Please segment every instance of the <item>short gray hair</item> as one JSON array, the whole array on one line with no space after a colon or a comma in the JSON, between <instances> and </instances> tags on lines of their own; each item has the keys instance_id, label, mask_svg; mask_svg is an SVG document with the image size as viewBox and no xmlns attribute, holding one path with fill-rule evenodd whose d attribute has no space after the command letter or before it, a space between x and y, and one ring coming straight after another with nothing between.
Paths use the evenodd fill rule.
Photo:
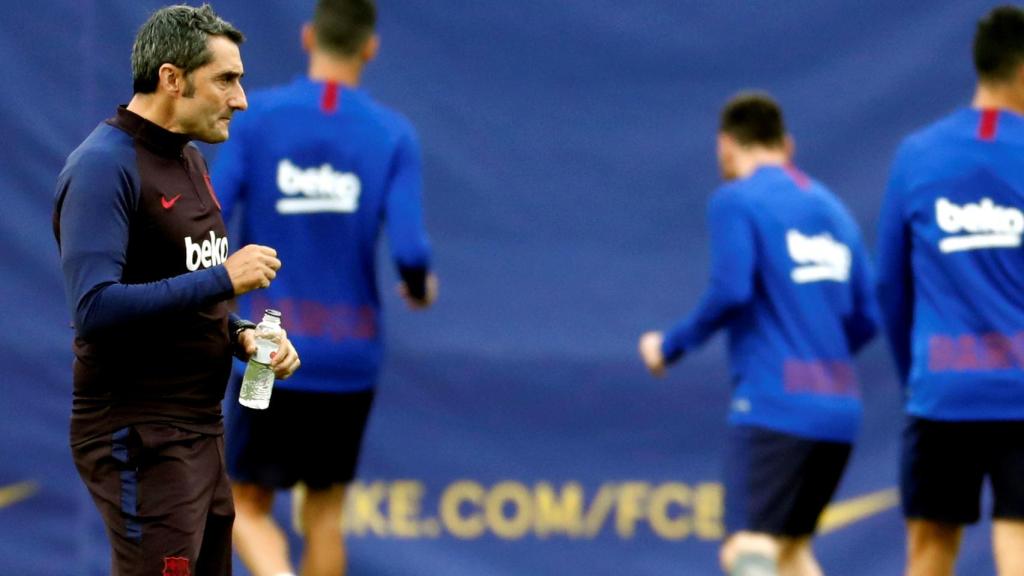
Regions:
<instances>
[{"instance_id":1,"label":"short gray hair","mask_svg":"<svg viewBox=\"0 0 1024 576\"><path fill-rule=\"evenodd\" d=\"M224 36L236 44L244 42L244 35L236 28L216 15L208 3L198 8L185 5L167 6L154 13L140 28L136 36L131 55L134 93L151 93L155 91L159 80L159 69L165 62L183 69L186 75L210 62L212 57L207 45L209 36Z\"/></svg>"}]
</instances>

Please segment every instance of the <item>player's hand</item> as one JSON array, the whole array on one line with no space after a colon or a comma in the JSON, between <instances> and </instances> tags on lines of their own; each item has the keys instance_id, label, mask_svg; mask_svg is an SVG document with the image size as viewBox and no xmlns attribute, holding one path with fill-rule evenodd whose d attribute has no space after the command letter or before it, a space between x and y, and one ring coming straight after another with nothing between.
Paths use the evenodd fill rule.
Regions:
<instances>
[{"instance_id":1,"label":"player's hand","mask_svg":"<svg viewBox=\"0 0 1024 576\"><path fill-rule=\"evenodd\" d=\"M276 352L271 353L271 362L270 366L274 373L276 378L280 380L288 379L300 366L301 362L298 353L284 332L281 343Z\"/></svg>"},{"instance_id":2,"label":"player's hand","mask_svg":"<svg viewBox=\"0 0 1024 576\"><path fill-rule=\"evenodd\" d=\"M415 298L410 295L407 288L403 282L399 282L397 289L399 295L403 298L410 309L417 310L425 309L431 306L438 296L439 286L439 282L436 276L432 273L427 276L425 283L425 293L423 298Z\"/></svg>"},{"instance_id":3,"label":"player's hand","mask_svg":"<svg viewBox=\"0 0 1024 576\"><path fill-rule=\"evenodd\" d=\"M227 258L224 264L234 288L234 292L236 296L258 289L267 288L276 276L277 271L281 266L281 262L277 257L276 251L272 248L265 246L251 244L243 247Z\"/></svg>"},{"instance_id":4,"label":"player's hand","mask_svg":"<svg viewBox=\"0 0 1024 576\"><path fill-rule=\"evenodd\" d=\"M246 361L256 352L255 335L255 328L247 328L238 333L235 345L235 356L241 360Z\"/></svg>"},{"instance_id":5,"label":"player's hand","mask_svg":"<svg viewBox=\"0 0 1024 576\"><path fill-rule=\"evenodd\" d=\"M277 379L287 379L300 367L301 361L295 348L287 337L287 332L282 329L283 337L277 351L271 354L271 368L274 372ZM245 353L239 357L247 361L256 351L255 329L245 329L238 336L237 347Z\"/></svg>"},{"instance_id":6,"label":"player's hand","mask_svg":"<svg viewBox=\"0 0 1024 576\"><path fill-rule=\"evenodd\" d=\"M663 332L653 331L643 333L638 342L638 350L640 355L648 370L656 377L662 377L665 373L665 361L662 351L662 345L664 338Z\"/></svg>"}]
</instances>

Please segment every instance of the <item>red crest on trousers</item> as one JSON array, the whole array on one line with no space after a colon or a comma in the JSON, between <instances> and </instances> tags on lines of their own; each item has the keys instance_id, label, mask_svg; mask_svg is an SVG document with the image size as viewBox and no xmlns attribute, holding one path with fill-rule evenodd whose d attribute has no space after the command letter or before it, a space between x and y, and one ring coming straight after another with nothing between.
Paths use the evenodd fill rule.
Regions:
<instances>
[{"instance_id":1,"label":"red crest on trousers","mask_svg":"<svg viewBox=\"0 0 1024 576\"><path fill-rule=\"evenodd\" d=\"M182 557L164 557L164 566L162 576L190 576L189 559Z\"/></svg>"}]
</instances>

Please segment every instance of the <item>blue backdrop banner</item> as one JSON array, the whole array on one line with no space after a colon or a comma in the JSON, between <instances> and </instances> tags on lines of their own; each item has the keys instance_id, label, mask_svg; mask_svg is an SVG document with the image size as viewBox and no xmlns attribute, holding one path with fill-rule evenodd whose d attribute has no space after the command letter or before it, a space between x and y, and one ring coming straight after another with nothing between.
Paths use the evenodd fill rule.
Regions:
<instances>
[{"instance_id":1,"label":"blue backdrop banner","mask_svg":"<svg viewBox=\"0 0 1024 576\"><path fill-rule=\"evenodd\" d=\"M765 88L779 98L798 146L797 164L829 185L852 208L870 244L891 157L902 135L968 102L974 86L969 47L976 21L993 3L973 0L939 3L881 1L698 2L677 0L524 2L395 0L380 3L381 56L368 70L364 85L375 98L405 113L419 130L424 151L426 208L441 283L441 299L429 313L411 315L390 292L395 274L385 271L388 360L346 514L353 576L458 576L714 574L723 533L722 446L729 389L722 338L689 357L664 380L648 378L635 353L636 338L643 330L667 327L696 303L705 286L708 252L703 206L718 180L713 143L719 107L741 88ZM129 55L135 30L160 3L147 0L47 0L6 3L0 33L8 74L0 99L0 128L9 140L0 161L2 267L0 345L8 357L0 402L0 573L24 575L100 575L109 571L108 551L100 519L74 471L67 445L71 387L71 331L49 218L55 179L66 155L131 93ZM884 343L874 342L857 361L867 409L855 453L815 548L828 574L896 574L902 570L904 535L895 492L901 396ZM298 31L314 2L217 0L214 7L249 36L242 49L248 88L266 87L305 72ZM993 573L986 523L968 530L958 570L971 575ZM290 500L284 494L276 511L288 522Z\"/></svg>"}]
</instances>

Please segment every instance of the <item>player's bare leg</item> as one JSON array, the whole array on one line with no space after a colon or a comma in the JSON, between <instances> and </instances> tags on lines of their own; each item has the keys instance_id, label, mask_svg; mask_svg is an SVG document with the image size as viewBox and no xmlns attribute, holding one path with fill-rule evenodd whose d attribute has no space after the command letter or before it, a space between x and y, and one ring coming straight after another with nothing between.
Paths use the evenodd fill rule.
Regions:
<instances>
[{"instance_id":1,"label":"player's bare leg","mask_svg":"<svg viewBox=\"0 0 1024 576\"><path fill-rule=\"evenodd\" d=\"M315 490L307 489L301 504L301 520L306 534L300 574L304 576L343 576L346 571L346 558L341 524L345 490L345 485L336 485L324 490Z\"/></svg>"},{"instance_id":2,"label":"player's bare leg","mask_svg":"<svg viewBox=\"0 0 1024 576\"><path fill-rule=\"evenodd\" d=\"M952 576L961 539L962 527L958 525L916 519L907 521L907 565L906 576Z\"/></svg>"},{"instance_id":3,"label":"player's bare leg","mask_svg":"<svg viewBox=\"0 0 1024 576\"><path fill-rule=\"evenodd\" d=\"M272 511L274 491L257 485L236 482L232 487L236 513L233 529L233 538L235 547L239 555L253 576L275 576L292 573L286 536L273 518Z\"/></svg>"},{"instance_id":4,"label":"player's bare leg","mask_svg":"<svg viewBox=\"0 0 1024 576\"><path fill-rule=\"evenodd\" d=\"M778 563L780 576L823 576L823 572L814 555L811 545L811 536L800 538L790 538L782 539Z\"/></svg>"},{"instance_id":5,"label":"player's bare leg","mask_svg":"<svg viewBox=\"0 0 1024 576\"><path fill-rule=\"evenodd\" d=\"M993 519L993 552L999 576L1024 576L1024 521L1001 519Z\"/></svg>"}]
</instances>

